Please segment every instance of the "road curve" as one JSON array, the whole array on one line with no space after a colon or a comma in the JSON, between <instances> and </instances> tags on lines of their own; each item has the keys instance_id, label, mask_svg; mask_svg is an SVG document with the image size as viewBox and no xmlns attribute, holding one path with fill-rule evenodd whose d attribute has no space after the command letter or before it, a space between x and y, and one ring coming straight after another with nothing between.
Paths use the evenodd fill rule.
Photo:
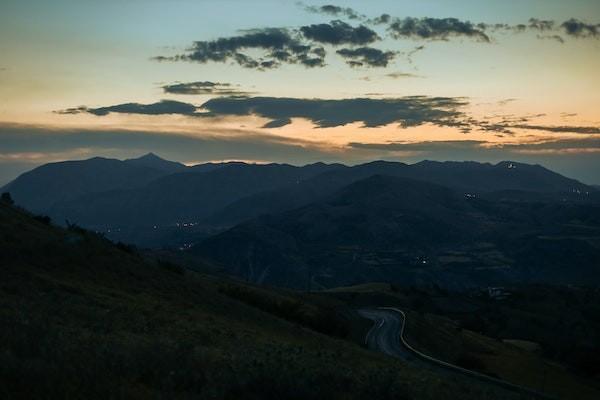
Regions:
<instances>
[{"instance_id":1,"label":"road curve","mask_svg":"<svg viewBox=\"0 0 600 400\"><path fill-rule=\"evenodd\" d=\"M368 348L379 351L390 356L400 358L406 361L414 362L416 359L415 355L408 350L399 340L400 334L404 325L404 319L402 314L387 310L375 309L362 309L357 312L363 317L374 321L374 325L369 331L366 337L365 342Z\"/></svg>"},{"instance_id":2,"label":"road curve","mask_svg":"<svg viewBox=\"0 0 600 400\"><path fill-rule=\"evenodd\" d=\"M555 398L528 388L517 385L476 372L462 368L427 355L413 348L406 340L404 336L406 315L403 311L396 308L386 307L357 310L360 315L375 322L365 337L365 343L369 349L381 352L390 356L402 359L412 364L447 373L455 373L482 381L494 384L530 397L546 399L555 399Z\"/></svg>"}]
</instances>

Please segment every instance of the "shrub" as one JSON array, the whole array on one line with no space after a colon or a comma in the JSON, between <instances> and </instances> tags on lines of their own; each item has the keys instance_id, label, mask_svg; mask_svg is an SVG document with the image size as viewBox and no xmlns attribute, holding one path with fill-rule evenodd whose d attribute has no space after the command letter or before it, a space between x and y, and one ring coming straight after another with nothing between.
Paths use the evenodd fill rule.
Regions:
<instances>
[{"instance_id":1,"label":"shrub","mask_svg":"<svg viewBox=\"0 0 600 400\"><path fill-rule=\"evenodd\" d=\"M45 215L36 215L38 216L34 216L34 219L41 223L46 225L50 225L51 223L51 219L49 216Z\"/></svg>"},{"instance_id":2,"label":"shrub","mask_svg":"<svg viewBox=\"0 0 600 400\"><path fill-rule=\"evenodd\" d=\"M158 266L168 271L179 275L183 275L185 272L185 268L177 264L167 261L163 260L159 260L158 262Z\"/></svg>"},{"instance_id":3,"label":"shrub","mask_svg":"<svg viewBox=\"0 0 600 400\"><path fill-rule=\"evenodd\" d=\"M0 201L1 201L9 205L14 205L14 201L12 198L12 197L9 192L4 192L0 197Z\"/></svg>"},{"instance_id":4,"label":"shrub","mask_svg":"<svg viewBox=\"0 0 600 400\"><path fill-rule=\"evenodd\" d=\"M67 220L66 221L67 229L70 231L75 232L79 234L84 235L89 232L86 229L81 227L75 223L72 223Z\"/></svg>"},{"instance_id":5,"label":"shrub","mask_svg":"<svg viewBox=\"0 0 600 400\"><path fill-rule=\"evenodd\" d=\"M115 244L115 245L118 249L125 252L130 254L134 254L137 253L137 249L135 245L127 244L120 241Z\"/></svg>"}]
</instances>

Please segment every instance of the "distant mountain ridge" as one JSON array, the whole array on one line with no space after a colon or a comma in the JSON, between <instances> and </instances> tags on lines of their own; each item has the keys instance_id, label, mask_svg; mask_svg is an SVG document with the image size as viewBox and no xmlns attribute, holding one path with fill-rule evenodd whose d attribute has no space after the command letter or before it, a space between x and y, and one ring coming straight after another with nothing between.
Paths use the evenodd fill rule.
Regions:
<instances>
[{"instance_id":1,"label":"distant mountain ridge","mask_svg":"<svg viewBox=\"0 0 600 400\"><path fill-rule=\"evenodd\" d=\"M2 191L9 191L18 204L32 211L39 212L47 211L54 203L71 200L85 195L123 188L131 188L144 185L167 173L164 169L154 168L144 161L132 160L123 161L98 157L86 160L57 162L43 165L23 174L2 188Z\"/></svg>"},{"instance_id":2,"label":"distant mountain ridge","mask_svg":"<svg viewBox=\"0 0 600 400\"><path fill-rule=\"evenodd\" d=\"M241 223L222 233L209 237L190 249L189 253L222 265L231 273L253 282L307 289L320 289L376 281L415 285L436 285L456 290L480 286L508 285L526 282L582 285L600 283L600 244L596 236L600 229L600 205L596 203L506 201L493 199L482 199L431 183L399 177L376 175L347 185L329 197L290 211L267 214Z\"/></svg>"},{"instance_id":3,"label":"distant mountain ridge","mask_svg":"<svg viewBox=\"0 0 600 400\"><path fill-rule=\"evenodd\" d=\"M595 189L539 166L506 161L496 164L469 162L445 162L425 161L411 165L398 162L377 161L354 166L319 163L299 167L285 164L248 164L240 162L208 163L189 167L179 163L167 161L151 153L141 157L122 161L102 158L47 164L21 175L1 190L10 192L18 204L32 211L49 215L59 223L67 220L108 233L110 238L152 245L168 244L155 229L187 222L204 227L208 230L227 228L262 215L288 211L322 200L348 185L376 175L388 176L427 182L449 188L458 193L489 197L501 192L510 197L562 199L581 199ZM154 237L150 242L129 232L151 232Z\"/></svg>"}]
</instances>

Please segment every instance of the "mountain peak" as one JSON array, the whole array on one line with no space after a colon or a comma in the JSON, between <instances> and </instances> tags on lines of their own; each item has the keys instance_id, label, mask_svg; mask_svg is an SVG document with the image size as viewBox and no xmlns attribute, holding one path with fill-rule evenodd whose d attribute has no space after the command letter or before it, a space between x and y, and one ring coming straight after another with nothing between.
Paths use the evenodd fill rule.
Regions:
<instances>
[{"instance_id":1,"label":"mountain peak","mask_svg":"<svg viewBox=\"0 0 600 400\"><path fill-rule=\"evenodd\" d=\"M177 162L166 160L152 152L150 152L138 158L128 159L124 161L130 164L152 168L163 171L168 172L177 172L185 169L186 167L184 165Z\"/></svg>"},{"instance_id":2,"label":"mountain peak","mask_svg":"<svg viewBox=\"0 0 600 400\"><path fill-rule=\"evenodd\" d=\"M141 160L163 160L163 161L165 160L154 153L152 152L150 152L136 159Z\"/></svg>"}]
</instances>

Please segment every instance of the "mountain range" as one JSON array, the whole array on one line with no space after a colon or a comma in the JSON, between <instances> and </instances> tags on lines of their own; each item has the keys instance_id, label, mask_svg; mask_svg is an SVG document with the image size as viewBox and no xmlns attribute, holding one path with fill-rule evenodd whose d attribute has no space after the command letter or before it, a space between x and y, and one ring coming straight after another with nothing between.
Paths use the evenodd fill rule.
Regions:
<instances>
[{"instance_id":1,"label":"mountain range","mask_svg":"<svg viewBox=\"0 0 600 400\"><path fill-rule=\"evenodd\" d=\"M318 163L299 167L285 164L209 163L190 167L150 155L123 161L99 158L43 165L18 177L1 190L10 192L16 203L36 213L47 215L59 224L66 221L103 233L110 239L168 251L193 259L208 260L230 273L254 282L301 288L317 289L373 281L400 282L413 285L430 284L458 288L524 281L554 283L600 282L600 241L600 191L540 166L506 161L495 164L471 162L443 162L425 161L414 164L379 161L353 166Z\"/></svg>"}]
</instances>

